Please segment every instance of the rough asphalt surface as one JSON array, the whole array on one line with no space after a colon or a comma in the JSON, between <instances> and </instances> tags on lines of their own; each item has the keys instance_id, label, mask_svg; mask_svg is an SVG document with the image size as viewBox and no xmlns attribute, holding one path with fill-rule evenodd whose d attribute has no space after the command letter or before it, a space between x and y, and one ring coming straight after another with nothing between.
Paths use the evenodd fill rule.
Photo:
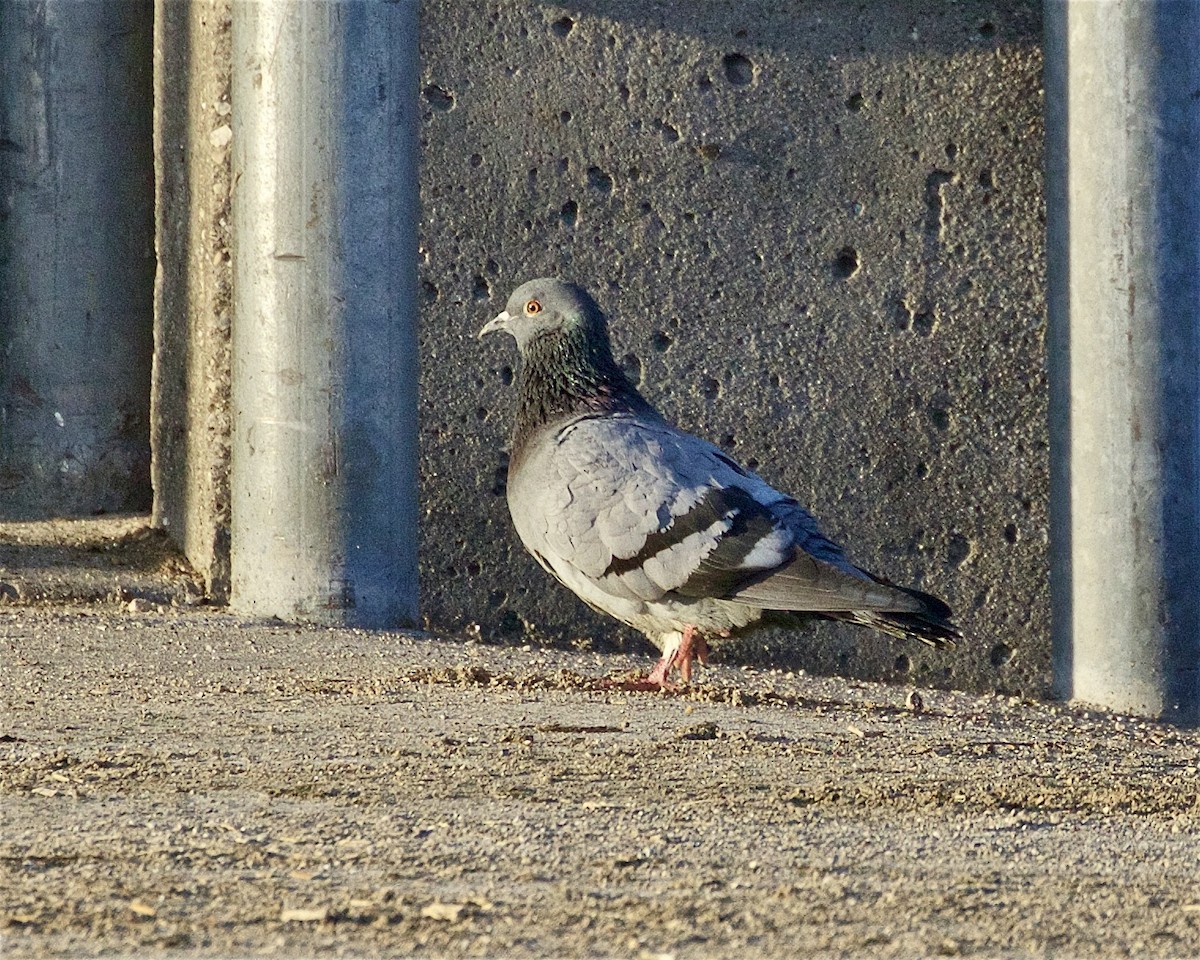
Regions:
<instances>
[{"instance_id":1,"label":"rough asphalt surface","mask_svg":"<svg viewBox=\"0 0 1200 960\"><path fill-rule=\"evenodd\" d=\"M716 667L683 695L613 692L596 678L650 666L632 657L492 647L393 633L282 627L189 608L129 611L100 602L85 607L0 607L0 956L173 955L596 957L995 956L1177 957L1200 954L1200 736L1157 725L1041 704Z\"/></svg>"}]
</instances>

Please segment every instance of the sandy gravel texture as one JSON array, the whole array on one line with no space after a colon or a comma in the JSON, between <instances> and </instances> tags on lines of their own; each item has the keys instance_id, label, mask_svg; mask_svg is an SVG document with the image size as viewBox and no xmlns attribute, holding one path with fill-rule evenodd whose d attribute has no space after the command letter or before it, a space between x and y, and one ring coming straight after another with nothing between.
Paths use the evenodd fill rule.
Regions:
<instances>
[{"instance_id":1,"label":"sandy gravel texture","mask_svg":"<svg viewBox=\"0 0 1200 960\"><path fill-rule=\"evenodd\" d=\"M292 628L188 609L133 614L112 606L0 611L0 957L68 955L600 957L977 956L1185 956L1200 953L1200 736L1144 722L1004 699L715 667L686 695L606 691L595 678L649 666L642 658L483 646L394 633Z\"/></svg>"}]
</instances>

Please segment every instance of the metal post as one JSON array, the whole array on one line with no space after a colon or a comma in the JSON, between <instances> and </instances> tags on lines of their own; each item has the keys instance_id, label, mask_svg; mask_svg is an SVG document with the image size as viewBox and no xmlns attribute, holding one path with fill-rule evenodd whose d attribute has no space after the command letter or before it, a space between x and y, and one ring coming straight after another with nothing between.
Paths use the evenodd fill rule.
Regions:
<instances>
[{"instance_id":1,"label":"metal post","mask_svg":"<svg viewBox=\"0 0 1200 960\"><path fill-rule=\"evenodd\" d=\"M417 595L416 544L417 88L417 0L240 0L234 5L233 42L234 315L233 319L232 608L292 620L383 626L414 621Z\"/></svg>"},{"instance_id":2,"label":"metal post","mask_svg":"<svg viewBox=\"0 0 1200 960\"><path fill-rule=\"evenodd\" d=\"M0 518L32 518L151 508L149 414L153 290L152 3L148 0L3 0L0 4Z\"/></svg>"},{"instance_id":3,"label":"metal post","mask_svg":"<svg viewBox=\"0 0 1200 960\"><path fill-rule=\"evenodd\" d=\"M1188 723L1200 721L1200 97L1200 3L1177 0L1111 0L1104 2L1050 1L1045 7L1051 408L1054 632L1055 679L1059 694L1107 708Z\"/></svg>"}]
</instances>

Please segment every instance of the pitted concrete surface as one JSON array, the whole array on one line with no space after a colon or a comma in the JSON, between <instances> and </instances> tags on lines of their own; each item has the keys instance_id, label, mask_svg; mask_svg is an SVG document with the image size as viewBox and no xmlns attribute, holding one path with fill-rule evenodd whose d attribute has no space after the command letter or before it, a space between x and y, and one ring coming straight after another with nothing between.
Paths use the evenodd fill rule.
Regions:
<instances>
[{"instance_id":1,"label":"pitted concrete surface","mask_svg":"<svg viewBox=\"0 0 1200 960\"><path fill-rule=\"evenodd\" d=\"M71 611L26 609L0 613L0 955L6 958L65 956L606 956L630 958L1003 956L1176 957L1200 954L1200 904L1194 880L1200 849L1199 738L1151 723L989 697L718 667L685 695L629 694L603 689L597 678L647 667L643 658L443 642L396 633L292 628L197 612L126 614L95 605Z\"/></svg>"},{"instance_id":2,"label":"pitted concrete surface","mask_svg":"<svg viewBox=\"0 0 1200 960\"><path fill-rule=\"evenodd\" d=\"M584 0L562 5L501 2L485 5L426 3L423 16L424 201L422 359L423 609L431 627L520 642L554 638L597 649L643 649L629 633L592 613L526 558L510 528L503 496L515 353L507 343L477 344L475 334L521 280L560 273L589 286L611 315L617 355L668 418L714 441L809 506L859 563L901 582L942 594L953 604L968 640L950 655L895 644L862 632L823 625L808 635L765 634L737 646L727 656L871 678L1040 695L1049 685L1040 12L1036 3L965 4L719 3Z\"/></svg>"}]
</instances>

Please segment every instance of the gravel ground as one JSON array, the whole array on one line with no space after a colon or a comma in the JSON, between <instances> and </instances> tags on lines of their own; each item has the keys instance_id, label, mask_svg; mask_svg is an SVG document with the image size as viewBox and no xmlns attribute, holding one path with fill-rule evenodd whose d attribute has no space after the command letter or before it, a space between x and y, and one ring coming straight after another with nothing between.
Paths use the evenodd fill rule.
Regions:
<instances>
[{"instance_id":1,"label":"gravel ground","mask_svg":"<svg viewBox=\"0 0 1200 960\"><path fill-rule=\"evenodd\" d=\"M715 666L684 695L604 690L595 678L650 666L634 657L494 647L410 635L250 623L188 605L185 590L177 607L143 604L131 613L123 596L89 606L0 607L0 621L0 957L171 955L596 957L997 956L1177 957L1200 954L1200 736L1145 722L1017 701Z\"/></svg>"}]
</instances>

